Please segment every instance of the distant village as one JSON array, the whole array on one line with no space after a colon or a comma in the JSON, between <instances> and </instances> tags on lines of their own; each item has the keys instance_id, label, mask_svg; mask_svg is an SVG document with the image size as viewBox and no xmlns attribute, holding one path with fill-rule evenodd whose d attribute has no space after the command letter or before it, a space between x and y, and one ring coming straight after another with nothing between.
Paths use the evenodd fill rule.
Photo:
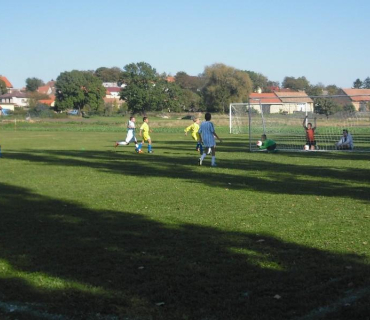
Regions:
<instances>
[{"instance_id":1,"label":"distant village","mask_svg":"<svg viewBox=\"0 0 370 320\"><path fill-rule=\"evenodd\" d=\"M30 99L32 99L32 95L28 92L25 87L20 89L14 88L12 84L7 77L0 75L0 80L3 80L5 84L7 89L7 93L0 95L0 115L8 110L13 111L17 108L28 108L30 104ZM44 85L39 87L36 92L45 98L39 99L38 103L54 108L55 104L55 81L51 80ZM120 100L119 93L124 85L119 87L117 83L110 82L106 82L102 84L106 89L106 94L104 98L103 97L105 103L116 103L120 105L124 103L124 101Z\"/></svg>"},{"instance_id":2,"label":"distant village","mask_svg":"<svg viewBox=\"0 0 370 320\"><path fill-rule=\"evenodd\" d=\"M289 114L297 112L314 112L314 97L307 95L305 91L300 90L296 91L289 89L276 86L267 92L262 92L259 88L249 95L249 102L252 108L258 111L262 108L265 113L280 113ZM30 105L30 100L33 96L24 88L14 88L11 82L6 76L0 75L0 79L5 83L7 92L0 96L0 115L4 115L9 111L13 112L17 108L27 109ZM343 106L351 104L356 111L367 111L370 104L370 89L363 89L345 88L339 90L338 94L331 97L337 103ZM52 109L55 107L55 81L51 80L37 89L37 94L38 92L43 99L38 99L38 103L47 106ZM103 82L103 85L106 89L106 93L103 99L105 104L113 104L120 106L126 102L120 100L120 92L125 85L120 86L115 82ZM167 77L167 82L175 82L175 77ZM328 94L324 91L323 97Z\"/></svg>"}]
</instances>

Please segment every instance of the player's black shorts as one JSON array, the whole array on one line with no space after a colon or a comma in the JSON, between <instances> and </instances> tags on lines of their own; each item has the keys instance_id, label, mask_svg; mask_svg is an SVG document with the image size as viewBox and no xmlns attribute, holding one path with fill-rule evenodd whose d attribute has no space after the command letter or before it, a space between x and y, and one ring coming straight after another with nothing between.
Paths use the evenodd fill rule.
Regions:
<instances>
[{"instance_id":1,"label":"player's black shorts","mask_svg":"<svg viewBox=\"0 0 370 320\"><path fill-rule=\"evenodd\" d=\"M315 146L316 146L316 141L306 141L306 145L310 146L308 147Z\"/></svg>"},{"instance_id":2,"label":"player's black shorts","mask_svg":"<svg viewBox=\"0 0 370 320\"><path fill-rule=\"evenodd\" d=\"M276 149L276 143L266 148L268 151L272 151Z\"/></svg>"}]
</instances>

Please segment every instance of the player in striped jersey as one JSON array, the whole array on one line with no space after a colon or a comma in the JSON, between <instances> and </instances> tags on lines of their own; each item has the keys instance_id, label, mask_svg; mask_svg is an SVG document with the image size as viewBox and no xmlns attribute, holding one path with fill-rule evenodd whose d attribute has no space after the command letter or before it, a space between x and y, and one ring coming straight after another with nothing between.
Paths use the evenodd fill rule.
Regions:
<instances>
[{"instance_id":1,"label":"player in striped jersey","mask_svg":"<svg viewBox=\"0 0 370 320\"><path fill-rule=\"evenodd\" d=\"M199 131L200 139L204 146L204 151L202 155L198 160L198 164L201 165L203 161L207 154L206 154L205 150L207 150L207 148L211 148L212 155L211 166L215 167L216 166L215 145L215 136L221 143L222 141L218 136L215 131L213 123L209 120L211 120L211 116L210 112L205 114L205 119L200 126Z\"/></svg>"}]
</instances>

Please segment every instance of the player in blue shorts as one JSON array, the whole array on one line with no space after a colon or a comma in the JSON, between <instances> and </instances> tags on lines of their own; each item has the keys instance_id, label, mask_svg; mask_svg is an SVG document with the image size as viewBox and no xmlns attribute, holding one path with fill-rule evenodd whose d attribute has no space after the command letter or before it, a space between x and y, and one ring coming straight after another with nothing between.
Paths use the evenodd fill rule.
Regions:
<instances>
[{"instance_id":1,"label":"player in blue shorts","mask_svg":"<svg viewBox=\"0 0 370 320\"><path fill-rule=\"evenodd\" d=\"M202 122L199 129L200 141L204 146L204 150L202 155L198 160L198 164L201 165L206 156L207 155L205 149L206 151L209 147L211 149L212 157L211 164L212 168L216 166L215 145L215 138L217 138L221 143L222 141L218 136L215 131L213 123L209 120L211 120L211 114L206 112L205 117L205 121Z\"/></svg>"}]
</instances>

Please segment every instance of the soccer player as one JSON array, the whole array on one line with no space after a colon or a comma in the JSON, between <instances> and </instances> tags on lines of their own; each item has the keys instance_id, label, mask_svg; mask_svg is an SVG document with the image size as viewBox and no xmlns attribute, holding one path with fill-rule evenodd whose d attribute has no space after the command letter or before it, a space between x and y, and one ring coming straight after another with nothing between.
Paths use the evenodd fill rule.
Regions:
<instances>
[{"instance_id":1,"label":"soccer player","mask_svg":"<svg viewBox=\"0 0 370 320\"><path fill-rule=\"evenodd\" d=\"M135 136L135 131L136 129L135 124L136 120L134 116L131 116L127 124L127 135L125 141L120 141L116 142L115 147L117 147L121 145L129 145L130 142L135 142L135 148L136 152L138 149L138 145L137 140Z\"/></svg>"},{"instance_id":2,"label":"soccer player","mask_svg":"<svg viewBox=\"0 0 370 320\"><path fill-rule=\"evenodd\" d=\"M262 143L259 147L261 151L264 150L270 151L274 151L276 148L276 142L270 139L267 139L266 133L261 136Z\"/></svg>"},{"instance_id":3,"label":"soccer player","mask_svg":"<svg viewBox=\"0 0 370 320\"><path fill-rule=\"evenodd\" d=\"M314 127L312 127L312 123L308 123L307 126L307 128L305 124L307 119L307 116L306 116L303 121L303 126L306 131L306 145L310 146L309 147L309 150L315 150L316 143L315 138L316 122L316 118L314 118Z\"/></svg>"},{"instance_id":4,"label":"soccer player","mask_svg":"<svg viewBox=\"0 0 370 320\"><path fill-rule=\"evenodd\" d=\"M203 154L203 148L201 142L200 144L199 128L199 118L193 118L193 124L189 126L184 130L185 132L185 136L187 136L187 134L190 130L191 131L191 135L193 139L193 140L197 141L196 150L200 152L200 154Z\"/></svg>"},{"instance_id":5,"label":"soccer player","mask_svg":"<svg viewBox=\"0 0 370 320\"><path fill-rule=\"evenodd\" d=\"M140 131L139 135L142 137L142 142L139 144L138 149L138 153L142 153L142 146L145 142L146 140L148 143L148 153L153 153L152 148L152 141L150 136L149 135L150 132L152 132L152 129L151 131L148 124L149 120L148 117L143 117L143 123L141 127L140 126Z\"/></svg>"},{"instance_id":6,"label":"soccer player","mask_svg":"<svg viewBox=\"0 0 370 320\"><path fill-rule=\"evenodd\" d=\"M211 114L206 112L205 117L205 121L202 122L199 129L200 141L200 142L204 144L204 150L202 155L198 160L198 165L201 166L203 161L206 156L207 155L205 151L207 148L211 148L212 156L211 165L212 167L216 167L215 145L215 136L221 143L222 141L218 136L215 131L213 123L209 120L211 120Z\"/></svg>"}]
</instances>

